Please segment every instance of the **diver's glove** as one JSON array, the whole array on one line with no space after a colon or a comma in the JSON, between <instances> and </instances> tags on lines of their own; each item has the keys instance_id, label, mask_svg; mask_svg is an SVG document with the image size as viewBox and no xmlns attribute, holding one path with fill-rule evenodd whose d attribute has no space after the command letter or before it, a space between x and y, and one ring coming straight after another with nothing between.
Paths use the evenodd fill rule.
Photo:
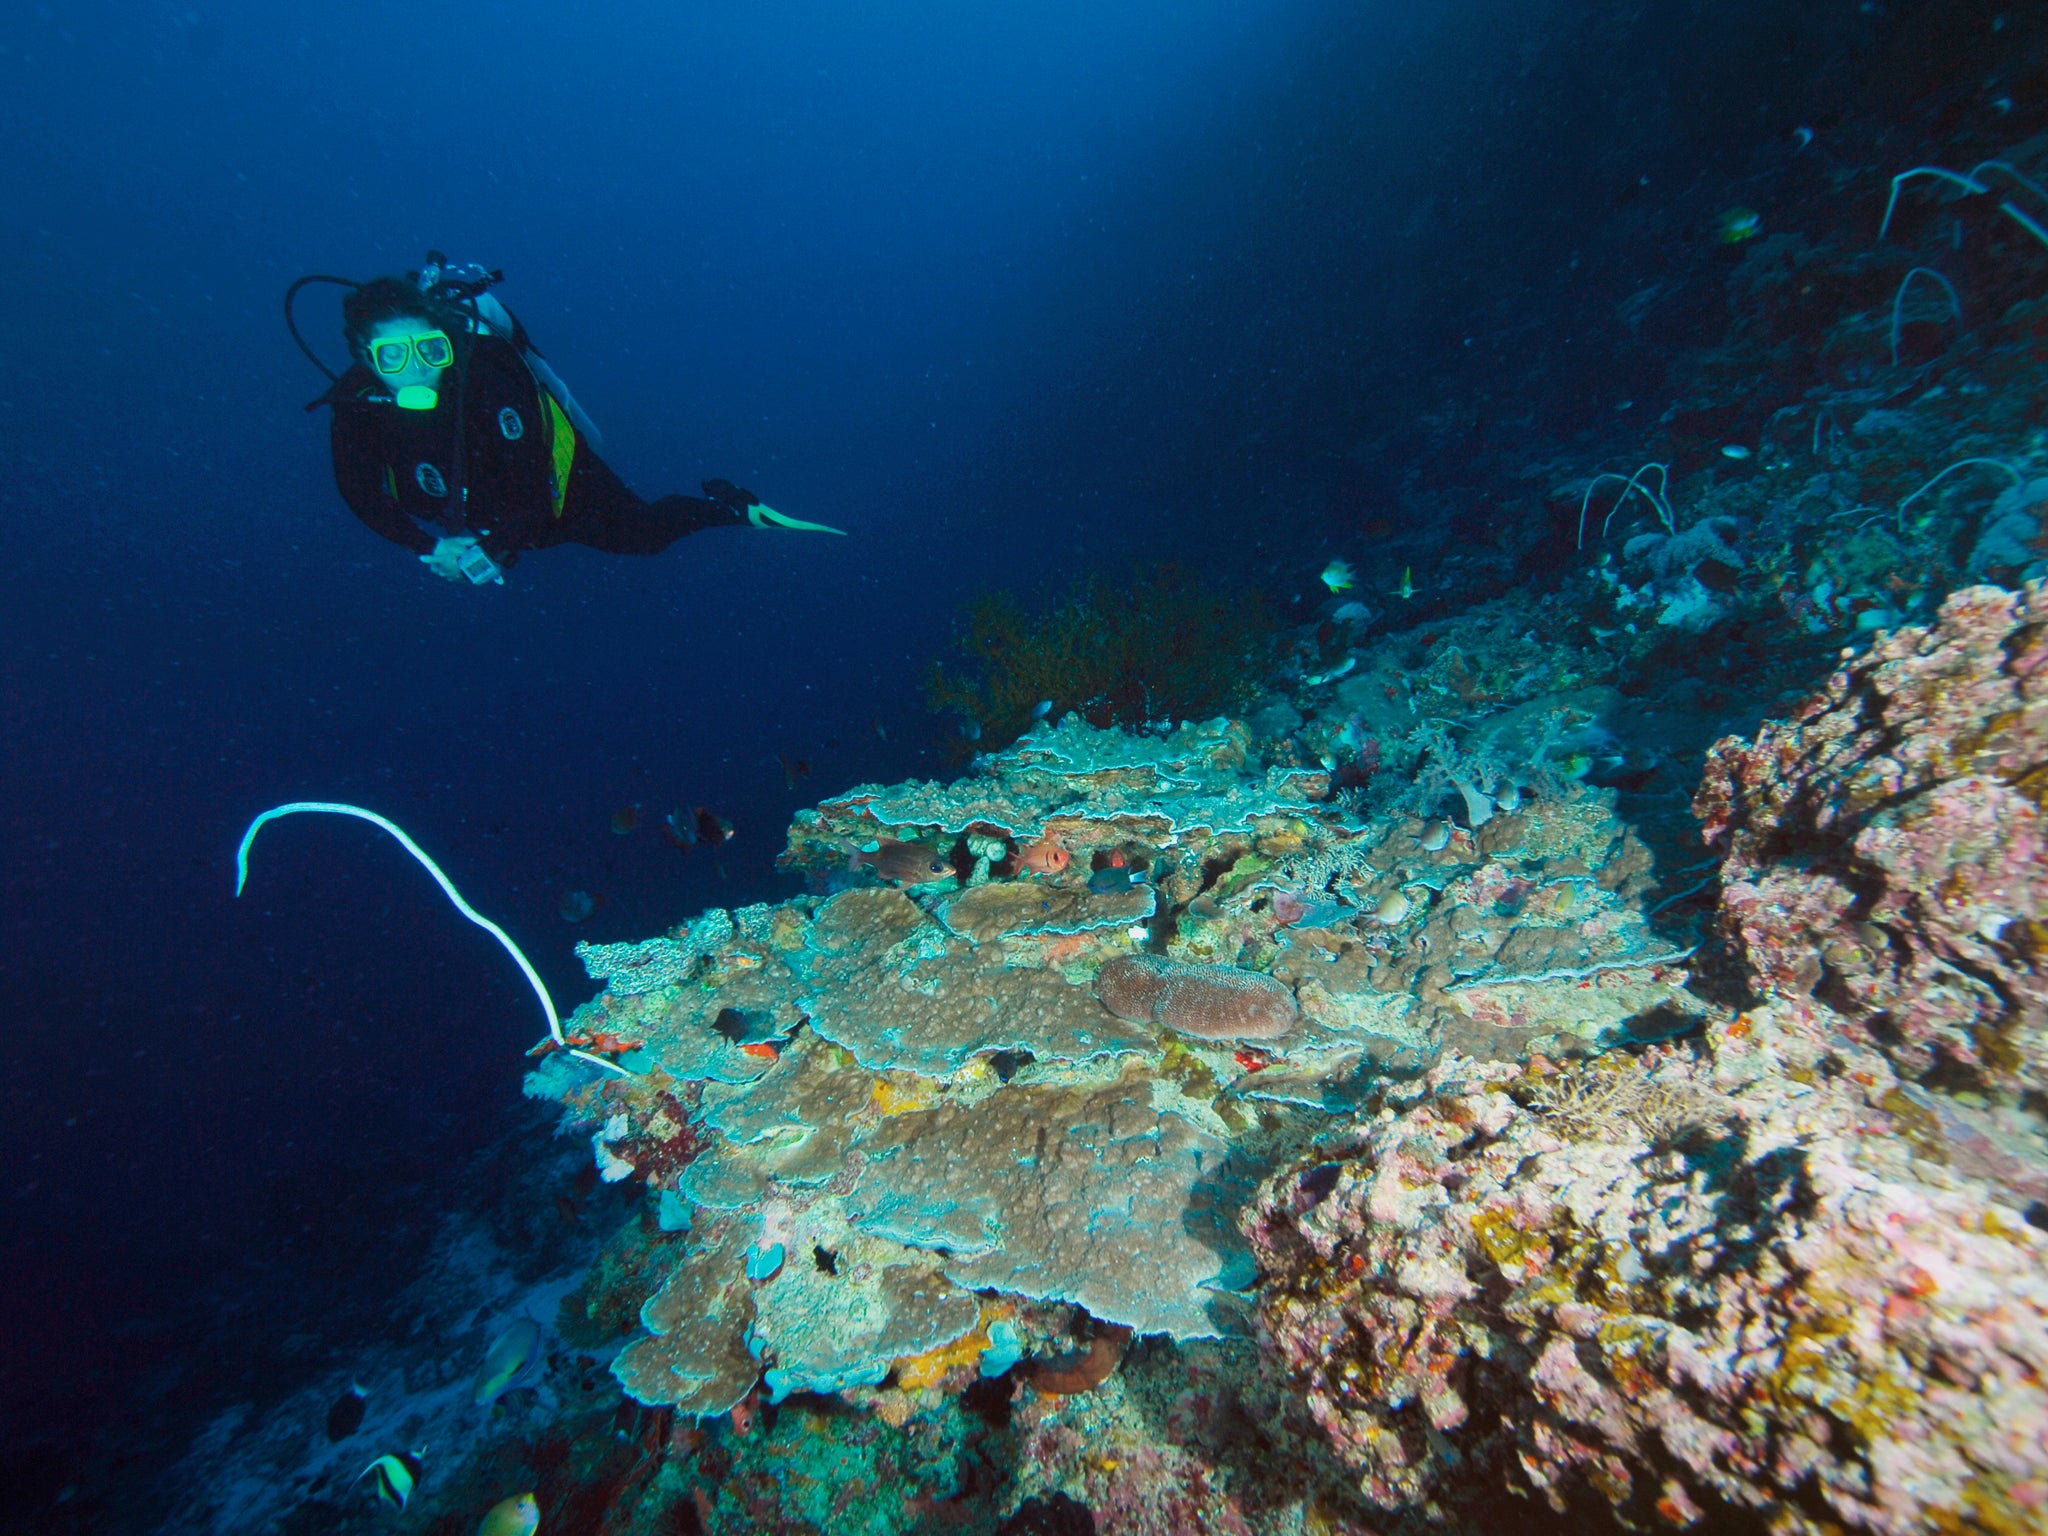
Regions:
<instances>
[{"instance_id":1,"label":"diver's glove","mask_svg":"<svg viewBox=\"0 0 2048 1536\"><path fill-rule=\"evenodd\" d=\"M472 535L439 538L433 551L418 557L434 574L451 581L462 581L475 585L490 583L503 584L502 570Z\"/></svg>"},{"instance_id":2,"label":"diver's glove","mask_svg":"<svg viewBox=\"0 0 2048 1536\"><path fill-rule=\"evenodd\" d=\"M813 531L844 535L844 531L824 525L804 521L781 514L761 503L755 494L724 479L712 479L701 483L703 492L708 498L729 510L736 518L758 528L772 527L795 531Z\"/></svg>"}]
</instances>

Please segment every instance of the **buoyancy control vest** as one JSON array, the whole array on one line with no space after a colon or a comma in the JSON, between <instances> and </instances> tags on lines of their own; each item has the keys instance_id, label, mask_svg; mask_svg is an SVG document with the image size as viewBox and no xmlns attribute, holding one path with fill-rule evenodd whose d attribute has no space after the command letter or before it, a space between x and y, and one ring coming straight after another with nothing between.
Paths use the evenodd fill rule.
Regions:
<instances>
[{"instance_id":1,"label":"buoyancy control vest","mask_svg":"<svg viewBox=\"0 0 2048 1536\"><path fill-rule=\"evenodd\" d=\"M417 526L439 536L463 530L468 521L471 483L464 423L469 361L479 341L493 340L505 344L531 381L535 403L542 408L540 439L545 448L549 512L558 520L563 514L579 440L596 449L603 441L594 423L534 343L523 324L490 289L503 279L503 272L476 264L454 265L439 251L429 252L422 269L406 274L441 326L456 337L458 379L453 440L431 459L423 457L404 474L387 462L381 475L392 504ZM347 374L330 369L308 345L296 324L293 304L299 291L313 282L360 289L361 281L312 273L293 282L284 301L287 328L302 351L330 380L330 388L306 408L372 403L383 397L342 390ZM408 423L392 421L387 428L406 438ZM500 412L516 420L517 412Z\"/></svg>"},{"instance_id":2,"label":"buoyancy control vest","mask_svg":"<svg viewBox=\"0 0 2048 1536\"><path fill-rule=\"evenodd\" d=\"M503 280L503 270L487 269L478 264L452 265L439 251L431 251L420 271L406 274L422 296L448 319L474 335L495 335L512 343L539 388L546 394L581 439L595 449L603 446L600 432L519 321L490 289ZM283 303L288 330L301 350L334 386L344 375L328 367L305 340L295 322L294 302L301 289L318 282L351 288L364 286L360 281L323 274L308 274L296 280L288 289ZM333 387L306 406L308 412L333 403Z\"/></svg>"}]
</instances>

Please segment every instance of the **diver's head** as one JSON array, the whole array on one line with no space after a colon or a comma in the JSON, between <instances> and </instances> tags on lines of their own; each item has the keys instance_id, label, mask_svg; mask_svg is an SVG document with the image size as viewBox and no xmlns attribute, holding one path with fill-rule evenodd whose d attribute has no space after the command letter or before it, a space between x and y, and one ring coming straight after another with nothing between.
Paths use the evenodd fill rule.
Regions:
<instances>
[{"instance_id":1,"label":"diver's head","mask_svg":"<svg viewBox=\"0 0 2048 1536\"><path fill-rule=\"evenodd\" d=\"M437 402L440 379L454 359L453 334L443 313L414 284L395 278L377 278L351 291L343 301L344 330L352 353L390 389L397 405L410 409L431 409Z\"/></svg>"}]
</instances>

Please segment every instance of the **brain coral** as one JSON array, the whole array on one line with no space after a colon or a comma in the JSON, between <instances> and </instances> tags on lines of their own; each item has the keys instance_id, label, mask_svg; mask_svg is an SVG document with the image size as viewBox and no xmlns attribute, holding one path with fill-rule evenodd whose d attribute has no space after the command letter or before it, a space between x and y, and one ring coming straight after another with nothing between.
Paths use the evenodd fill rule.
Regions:
<instances>
[{"instance_id":1,"label":"brain coral","mask_svg":"<svg viewBox=\"0 0 2048 1536\"><path fill-rule=\"evenodd\" d=\"M1283 983L1263 974L1220 965L1192 965L1150 956L1118 956L1105 964L1096 979L1097 996L1111 1013L1128 1020L1148 1020L1184 1035L1207 1039L1271 1039L1288 1033L1300 1019L1293 993Z\"/></svg>"}]
</instances>

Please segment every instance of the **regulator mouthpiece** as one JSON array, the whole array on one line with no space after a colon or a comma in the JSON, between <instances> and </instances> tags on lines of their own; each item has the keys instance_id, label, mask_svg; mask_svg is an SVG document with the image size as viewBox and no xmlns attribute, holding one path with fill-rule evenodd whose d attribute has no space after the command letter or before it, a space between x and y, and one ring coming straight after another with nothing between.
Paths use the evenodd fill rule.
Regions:
<instances>
[{"instance_id":1,"label":"regulator mouthpiece","mask_svg":"<svg viewBox=\"0 0 2048 1536\"><path fill-rule=\"evenodd\" d=\"M430 386L414 384L401 387L394 394L394 402L399 408L409 410L432 410L437 406L439 392Z\"/></svg>"}]
</instances>

